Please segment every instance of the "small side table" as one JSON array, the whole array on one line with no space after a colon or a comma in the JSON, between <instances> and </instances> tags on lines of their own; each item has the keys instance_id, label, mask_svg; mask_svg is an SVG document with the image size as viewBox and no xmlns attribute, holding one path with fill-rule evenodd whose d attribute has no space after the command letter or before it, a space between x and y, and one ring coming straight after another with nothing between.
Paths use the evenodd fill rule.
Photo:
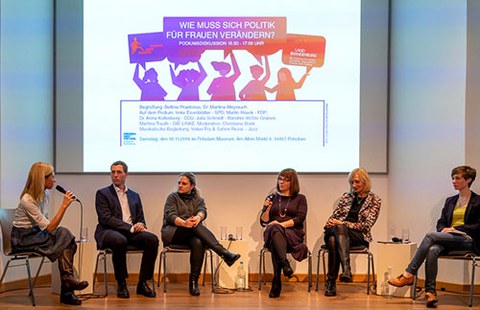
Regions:
<instances>
[{"instance_id":1,"label":"small side table","mask_svg":"<svg viewBox=\"0 0 480 310\"><path fill-rule=\"evenodd\" d=\"M219 242L232 253L237 253L241 255L240 259L239 259L229 268L224 262L220 265L218 273L218 285L224 288L235 289L235 282L238 269L240 262L243 262L244 268L246 275L245 283L248 285L249 281L249 268L248 270L249 262L249 245L247 240L236 240L232 241L224 240L220 240ZM220 257L218 261L220 263Z\"/></svg>"},{"instance_id":2,"label":"small side table","mask_svg":"<svg viewBox=\"0 0 480 310\"><path fill-rule=\"evenodd\" d=\"M417 248L417 243L406 243L378 242L377 249L377 294L382 295L382 286L386 280L386 275L390 266L391 268L391 277L395 277L401 274L409 264ZM397 297L412 297L412 287L408 286L400 288L389 285L389 290L393 293L390 295Z\"/></svg>"}]
</instances>

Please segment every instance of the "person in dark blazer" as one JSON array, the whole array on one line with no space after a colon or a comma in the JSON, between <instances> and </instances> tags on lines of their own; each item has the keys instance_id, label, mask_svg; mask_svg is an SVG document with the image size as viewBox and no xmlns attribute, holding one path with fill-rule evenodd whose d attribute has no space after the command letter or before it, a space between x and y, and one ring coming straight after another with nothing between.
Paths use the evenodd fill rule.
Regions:
<instances>
[{"instance_id":1,"label":"person in dark blazer","mask_svg":"<svg viewBox=\"0 0 480 310\"><path fill-rule=\"evenodd\" d=\"M468 166L459 166L452 169L451 176L453 185L458 194L447 198L436 226L436 232L427 233L420 244L413 258L405 270L400 276L393 278L388 281L393 286L400 287L413 284L414 277L423 262L425 261L425 281L426 303L426 307L436 307L438 300L436 296L436 279L438 268L438 257L443 253L447 251L458 250L470 250L480 255L480 196L473 192L470 188L476 177L476 170Z\"/></svg>"},{"instance_id":2,"label":"person in dark blazer","mask_svg":"<svg viewBox=\"0 0 480 310\"><path fill-rule=\"evenodd\" d=\"M158 253L158 249L159 241L156 235L148 231L144 216L140 195L126 186L125 182L128 175L128 168L125 162L117 161L111 165L111 179L113 184L97 191L95 201L96 210L98 218L98 223L95 234L98 249L111 249L115 276L117 283L117 296L120 298L129 298L129 292L126 283L128 276L126 257L127 245L133 245L143 250L138 284L136 292L147 297L155 297L156 295L154 290L148 286L147 281L153 278L155 261Z\"/></svg>"}]
</instances>

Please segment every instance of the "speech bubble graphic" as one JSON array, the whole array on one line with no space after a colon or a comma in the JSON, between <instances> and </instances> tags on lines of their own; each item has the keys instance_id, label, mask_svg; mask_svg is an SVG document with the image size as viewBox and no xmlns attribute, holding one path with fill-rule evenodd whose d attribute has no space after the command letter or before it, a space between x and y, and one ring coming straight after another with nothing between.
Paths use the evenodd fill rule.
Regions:
<instances>
[{"instance_id":1,"label":"speech bubble graphic","mask_svg":"<svg viewBox=\"0 0 480 310\"><path fill-rule=\"evenodd\" d=\"M287 42L282 51L282 61L284 64L298 66L303 66L307 67L307 73L314 67L319 67L323 66L324 62L326 42L325 38L321 36L316 36L292 34L287 34Z\"/></svg>"},{"instance_id":2,"label":"speech bubble graphic","mask_svg":"<svg viewBox=\"0 0 480 310\"><path fill-rule=\"evenodd\" d=\"M163 60L167 57L165 46L163 34L162 32L158 32L154 33L128 34L128 40L130 63L137 63L142 64L143 68L146 62L159 61Z\"/></svg>"}]
</instances>

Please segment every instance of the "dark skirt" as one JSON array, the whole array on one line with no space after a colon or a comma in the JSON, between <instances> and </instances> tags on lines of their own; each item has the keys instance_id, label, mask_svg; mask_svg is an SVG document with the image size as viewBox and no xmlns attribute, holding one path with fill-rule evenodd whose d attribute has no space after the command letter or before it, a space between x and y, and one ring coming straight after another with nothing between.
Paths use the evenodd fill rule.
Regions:
<instances>
[{"instance_id":1,"label":"dark skirt","mask_svg":"<svg viewBox=\"0 0 480 310\"><path fill-rule=\"evenodd\" d=\"M294 228L289 228L287 229L280 225L268 225L264 232L264 237L265 243L264 247L271 249L272 245L272 240L271 236L274 231L279 231L283 235L287 242L287 253L290 253L295 260L300 261L304 260L308 255L308 248L306 244L304 244L304 233L302 229Z\"/></svg>"},{"instance_id":2,"label":"dark skirt","mask_svg":"<svg viewBox=\"0 0 480 310\"><path fill-rule=\"evenodd\" d=\"M59 227L53 231L42 230L37 226L30 228L18 228L14 226L12 230L12 253L34 252L47 257L52 262L62 255L63 252L67 247L75 238L73 234L68 229L63 227Z\"/></svg>"}]
</instances>

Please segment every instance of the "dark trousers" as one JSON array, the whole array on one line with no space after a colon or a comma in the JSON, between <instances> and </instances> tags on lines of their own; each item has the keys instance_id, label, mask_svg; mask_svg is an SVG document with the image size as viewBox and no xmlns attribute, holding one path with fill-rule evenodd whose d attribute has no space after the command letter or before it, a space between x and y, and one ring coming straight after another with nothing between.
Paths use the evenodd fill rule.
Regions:
<instances>
[{"instance_id":1,"label":"dark trousers","mask_svg":"<svg viewBox=\"0 0 480 310\"><path fill-rule=\"evenodd\" d=\"M113 230L108 230L104 235L104 239L103 243L104 247L112 250L112 259L116 280L120 282L125 280L128 276L127 265L126 260L127 246L131 245L143 250L139 276L139 281L145 281L153 278L155 262L158 252L159 241L156 235L150 232L128 233L123 233Z\"/></svg>"},{"instance_id":2,"label":"dark trousers","mask_svg":"<svg viewBox=\"0 0 480 310\"><path fill-rule=\"evenodd\" d=\"M221 246L216 238L208 228L201 224L197 226L192 228L177 227L170 243L171 244L188 245L191 251L190 256L190 272L192 277L198 278L201 272L204 256L206 246L211 249L221 256L224 255L226 250Z\"/></svg>"}]
</instances>

